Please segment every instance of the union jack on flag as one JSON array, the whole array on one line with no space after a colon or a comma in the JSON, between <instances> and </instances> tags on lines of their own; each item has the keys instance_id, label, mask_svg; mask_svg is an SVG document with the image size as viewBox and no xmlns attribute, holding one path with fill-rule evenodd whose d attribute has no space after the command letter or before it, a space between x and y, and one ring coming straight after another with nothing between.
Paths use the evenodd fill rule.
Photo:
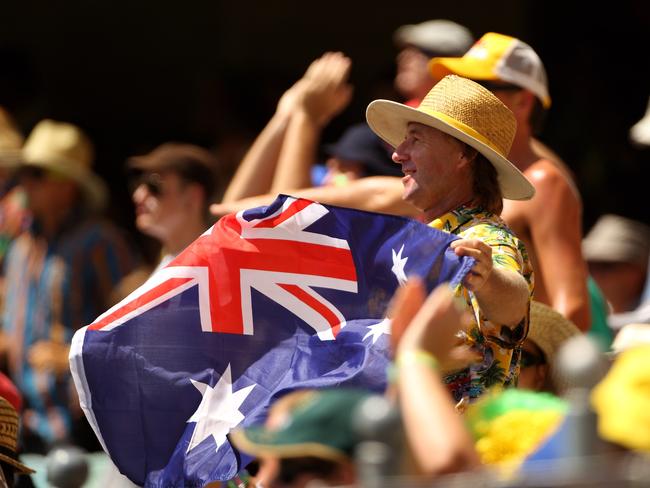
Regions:
<instances>
[{"instance_id":1,"label":"union jack on flag","mask_svg":"<svg viewBox=\"0 0 650 488\"><path fill-rule=\"evenodd\" d=\"M261 422L273 400L295 389L330 387L346 384L378 391L385 389L390 323L385 317L388 300L409 274L424 277L430 290L441 282L459 283L472 265L472 259L457 257L448 246L455 237L408 219L322 205L308 200L280 196L273 204L223 217L163 269L159 270L141 287L74 335L70 355L71 369L83 409L98 438L121 472L137 484L154 487L201 486L210 481L231 479L250 459L234 449L227 437L231 429Z\"/></svg>"}]
</instances>

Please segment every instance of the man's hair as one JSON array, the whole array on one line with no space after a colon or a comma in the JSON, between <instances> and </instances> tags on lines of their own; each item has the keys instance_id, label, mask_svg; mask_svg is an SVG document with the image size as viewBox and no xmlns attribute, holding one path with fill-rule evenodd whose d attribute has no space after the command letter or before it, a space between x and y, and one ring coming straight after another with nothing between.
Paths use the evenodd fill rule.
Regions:
<instances>
[{"instance_id":1,"label":"man's hair","mask_svg":"<svg viewBox=\"0 0 650 488\"><path fill-rule=\"evenodd\" d=\"M473 176L472 188L476 203L482 207L483 209L496 215L500 215L503 208L503 199L501 190L498 181L496 169L489 160L475 149L466 144L463 144L463 150L468 158L473 158L472 167L472 178Z\"/></svg>"}]
</instances>

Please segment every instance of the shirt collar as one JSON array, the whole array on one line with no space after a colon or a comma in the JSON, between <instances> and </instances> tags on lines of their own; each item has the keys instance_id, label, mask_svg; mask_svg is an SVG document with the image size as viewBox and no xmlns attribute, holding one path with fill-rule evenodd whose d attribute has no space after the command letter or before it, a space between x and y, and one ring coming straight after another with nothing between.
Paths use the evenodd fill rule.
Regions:
<instances>
[{"instance_id":1,"label":"shirt collar","mask_svg":"<svg viewBox=\"0 0 650 488\"><path fill-rule=\"evenodd\" d=\"M467 205L461 205L461 206L433 220L429 225L432 227L445 232L453 233L465 224L475 218L476 214L485 213L482 207Z\"/></svg>"}]
</instances>

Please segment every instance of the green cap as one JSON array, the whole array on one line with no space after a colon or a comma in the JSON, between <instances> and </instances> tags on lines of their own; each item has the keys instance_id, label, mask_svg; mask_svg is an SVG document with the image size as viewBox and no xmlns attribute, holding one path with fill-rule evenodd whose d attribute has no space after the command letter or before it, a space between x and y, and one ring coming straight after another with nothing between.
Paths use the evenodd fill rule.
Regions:
<instances>
[{"instance_id":1,"label":"green cap","mask_svg":"<svg viewBox=\"0 0 650 488\"><path fill-rule=\"evenodd\" d=\"M349 460L358 441L352 425L352 419L357 406L372 394L362 390L340 388L335 389L300 391L294 392L284 397L271 407L270 417L281 416L280 426L260 426L237 430L231 433L231 439L236 448L256 456L272 456L280 458L313 457L336 461Z\"/></svg>"}]
</instances>

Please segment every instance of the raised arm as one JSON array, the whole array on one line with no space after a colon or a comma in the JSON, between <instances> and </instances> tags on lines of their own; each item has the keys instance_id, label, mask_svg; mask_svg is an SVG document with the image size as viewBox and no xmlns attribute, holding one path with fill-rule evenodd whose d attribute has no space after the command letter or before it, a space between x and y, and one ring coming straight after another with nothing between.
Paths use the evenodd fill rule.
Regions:
<instances>
[{"instance_id":1,"label":"raised arm","mask_svg":"<svg viewBox=\"0 0 650 488\"><path fill-rule=\"evenodd\" d=\"M297 102L284 138L271 188L271 193L278 193L311 186L311 169L316 160L318 147L322 130L330 121L348 105L352 94L352 88L347 82L352 61L341 53L327 53L312 63L304 78L304 88L302 96Z\"/></svg>"},{"instance_id":2,"label":"raised arm","mask_svg":"<svg viewBox=\"0 0 650 488\"><path fill-rule=\"evenodd\" d=\"M288 192L293 196L304 198L327 204L415 218L420 216L420 211L401 199L403 188L400 178L388 176L374 176L352 181L347 185L340 187L317 187L307 188ZM217 217L255 207L270 204L278 194L270 193L255 197L243 199L238 201L213 204L210 208L211 213Z\"/></svg>"},{"instance_id":3,"label":"raised arm","mask_svg":"<svg viewBox=\"0 0 650 488\"><path fill-rule=\"evenodd\" d=\"M436 363L445 361L458 342L456 334L462 327L463 317L461 310L455 306L452 292L444 285L436 289L422 304L424 293L422 283L416 280L410 280L397 296L393 324L408 323L398 343L396 354L398 396L407 439L415 460L423 473L431 476L471 469L481 465L472 438L465 426L461 416L456 410L451 395L443 382Z\"/></svg>"}]
</instances>

